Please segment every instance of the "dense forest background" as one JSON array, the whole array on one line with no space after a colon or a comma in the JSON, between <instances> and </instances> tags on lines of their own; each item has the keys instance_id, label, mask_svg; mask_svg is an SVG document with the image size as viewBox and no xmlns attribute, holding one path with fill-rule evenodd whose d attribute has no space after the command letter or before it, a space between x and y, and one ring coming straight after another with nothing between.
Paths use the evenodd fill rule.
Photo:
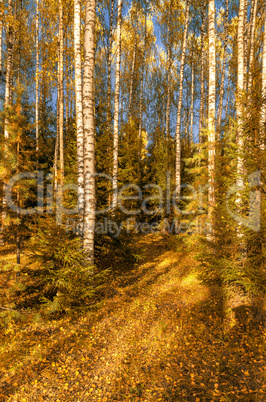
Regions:
<instances>
[{"instance_id":1,"label":"dense forest background","mask_svg":"<svg viewBox=\"0 0 266 402\"><path fill-rule=\"evenodd\" d=\"M171 280L180 282L185 273L184 260L193 266L192 283L208 291L211 302L201 315L214 308L209 317L217 316L216 325L226 338L235 327L244 335L242 347L252 331L252 353L257 348L260 352L265 328L266 248L265 157L266 103L266 5L264 0L215 1L139 0L126 1L118 0L58 0L9 0L0 2L0 156L1 269L0 300L1 330L12 344L12 333L20 334L25 326L84 317L96 308L104 314L103 301L119 293L123 286L140 289L140 278L145 269L145 258L153 259L152 252L172 253L166 266L176 271ZM242 400L262 401L260 392L244 400L240 384L231 390ZM203 391L195 390L194 394L187 393L184 400L207 400ZM232 400L224 385L225 393L212 395L213 400ZM253 376L250 389L261 387L261 376L255 381ZM183 392L180 387L174 397L180 398Z\"/></svg>"}]
</instances>

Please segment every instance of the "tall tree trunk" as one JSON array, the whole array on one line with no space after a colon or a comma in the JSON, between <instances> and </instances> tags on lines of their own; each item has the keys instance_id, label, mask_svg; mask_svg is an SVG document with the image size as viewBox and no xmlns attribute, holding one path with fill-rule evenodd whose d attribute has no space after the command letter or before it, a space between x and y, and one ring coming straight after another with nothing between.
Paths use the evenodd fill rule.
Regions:
<instances>
[{"instance_id":1,"label":"tall tree trunk","mask_svg":"<svg viewBox=\"0 0 266 402\"><path fill-rule=\"evenodd\" d=\"M253 14L251 22L251 29L250 46L249 63L248 82L248 94L250 94L251 93L252 85L253 72L254 66L255 40L255 30L256 24L257 4L257 0L253 0L253 5L254 3L253 10Z\"/></svg>"},{"instance_id":2,"label":"tall tree trunk","mask_svg":"<svg viewBox=\"0 0 266 402\"><path fill-rule=\"evenodd\" d=\"M145 7L145 17L144 36L144 42L142 59L141 74L141 86L140 99L139 118L139 131L138 135L139 147L139 164L141 163L141 159L142 139L142 129L143 109L143 102L144 82L144 76L145 64L146 48L146 44L147 16L147 11ZM140 173L140 168L139 170L139 175Z\"/></svg>"},{"instance_id":3,"label":"tall tree trunk","mask_svg":"<svg viewBox=\"0 0 266 402\"><path fill-rule=\"evenodd\" d=\"M245 0L240 0L239 6L238 27L237 41L238 49L238 59L237 82L237 99L236 103L237 123L237 137L238 149L237 172L237 183L240 188L243 186L243 172L244 166L243 155L242 157L244 143L243 132L243 124L242 117L243 119L242 101L241 97L243 96L244 88L244 28L245 6ZM240 205L241 203L240 198L238 201Z\"/></svg>"},{"instance_id":4,"label":"tall tree trunk","mask_svg":"<svg viewBox=\"0 0 266 402\"><path fill-rule=\"evenodd\" d=\"M36 84L35 89L35 119L36 139L36 149L37 159L38 161L39 143L39 68L40 70L39 62L39 0L36 0L36 75L35 80Z\"/></svg>"},{"instance_id":5,"label":"tall tree trunk","mask_svg":"<svg viewBox=\"0 0 266 402\"><path fill-rule=\"evenodd\" d=\"M8 24L7 33L7 61L6 74L5 97L5 107L4 130L4 136L6 141L8 141L9 135L9 128L8 111L11 101L11 97L12 71L13 49L13 28L10 21ZM12 0L8 0L8 13L10 20L11 20L13 12L12 5Z\"/></svg>"},{"instance_id":6,"label":"tall tree trunk","mask_svg":"<svg viewBox=\"0 0 266 402\"><path fill-rule=\"evenodd\" d=\"M191 96L190 115L190 132L189 136L190 140L190 143L193 144L193 133L194 115L194 91L195 75L194 60L194 56L193 47L192 50L192 56L191 75ZM193 39L194 41L194 37L193 35Z\"/></svg>"},{"instance_id":7,"label":"tall tree trunk","mask_svg":"<svg viewBox=\"0 0 266 402\"><path fill-rule=\"evenodd\" d=\"M7 56L5 84L5 99L4 108L5 112L4 121L4 142L5 154L8 154L9 150L9 133L10 129L9 116L8 117L11 100L11 96L12 74L12 69L13 53L14 47L13 48L14 38L13 39L14 34L12 25L13 7L12 0L8 0L8 14L9 20L8 24L6 37L7 45ZM3 187L3 198L2 205L3 203L2 218L2 223L6 217L6 208L7 202L5 194L6 185L4 182Z\"/></svg>"},{"instance_id":8,"label":"tall tree trunk","mask_svg":"<svg viewBox=\"0 0 266 402\"><path fill-rule=\"evenodd\" d=\"M208 122L208 174L209 178L208 201L208 212L210 228L210 236L214 235L213 234L213 209L215 206L215 111L216 83L216 63L215 40L215 0L209 0L209 8L208 12L209 24L209 30L208 34L209 38L209 79Z\"/></svg>"},{"instance_id":9,"label":"tall tree trunk","mask_svg":"<svg viewBox=\"0 0 266 402\"><path fill-rule=\"evenodd\" d=\"M118 0L118 6L117 29L117 38L116 61L115 86L115 92L114 115L114 128L113 151L113 193L112 208L115 209L117 208L118 198L118 145L119 123L119 106L120 84L120 75L121 53L121 31L122 9L122 0Z\"/></svg>"},{"instance_id":10,"label":"tall tree trunk","mask_svg":"<svg viewBox=\"0 0 266 402\"><path fill-rule=\"evenodd\" d=\"M180 68L180 78L179 95L177 111L177 118L175 138L176 138L176 172L175 176L176 192L176 196L177 200L180 196L181 190L181 140L180 136L181 128L181 113L183 94L183 83L184 71L185 57L187 45L187 35L189 19L189 12L190 0L187 0L186 9L185 23L183 41L182 46L182 50Z\"/></svg>"},{"instance_id":11,"label":"tall tree trunk","mask_svg":"<svg viewBox=\"0 0 266 402\"><path fill-rule=\"evenodd\" d=\"M95 207L96 203L95 196L95 129L94 106L94 78L95 56L95 33L96 7L95 0L86 0L85 9L85 24L84 47L84 63L83 86L83 107L84 139L84 200L85 202L84 219L83 247L87 254L88 262L92 264L94 263L94 242L95 220Z\"/></svg>"},{"instance_id":12,"label":"tall tree trunk","mask_svg":"<svg viewBox=\"0 0 266 402\"><path fill-rule=\"evenodd\" d=\"M248 59L248 33L249 27L247 15L248 7L247 1L249 0L244 0L244 19L243 24L244 28L243 39L244 37L243 48L243 61L244 81L244 87L247 83L247 79Z\"/></svg>"},{"instance_id":13,"label":"tall tree trunk","mask_svg":"<svg viewBox=\"0 0 266 402\"><path fill-rule=\"evenodd\" d=\"M170 106L171 101L170 97L171 77L171 66L172 62L171 57L171 51L170 30L171 14L172 8L172 0L170 0L168 17L167 26L167 90L166 111L166 137L168 145L168 148L169 148L170 137ZM169 153L169 149L168 150L168 154Z\"/></svg>"},{"instance_id":14,"label":"tall tree trunk","mask_svg":"<svg viewBox=\"0 0 266 402\"><path fill-rule=\"evenodd\" d=\"M224 86L225 80L226 63L227 55L228 34L228 24L229 4L229 0L226 0L226 14L225 19L226 17L225 26L225 30L224 51L223 63L221 81L220 87L219 102L217 117L217 127L220 133L221 129L221 125L223 108L224 95L225 85Z\"/></svg>"},{"instance_id":15,"label":"tall tree trunk","mask_svg":"<svg viewBox=\"0 0 266 402\"><path fill-rule=\"evenodd\" d=\"M260 146L262 151L266 150L265 149L266 128L266 4L264 4L264 30L263 43L262 64L262 99L261 120L261 131Z\"/></svg>"},{"instance_id":16,"label":"tall tree trunk","mask_svg":"<svg viewBox=\"0 0 266 402\"><path fill-rule=\"evenodd\" d=\"M202 140L202 136L201 132L203 127L204 115L205 92L204 89L204 71L205 57L204 46L204 42L206 27L206 14L207 0L204 0L204 3L201 3L201 13L202 17L201 34L201 66L200 79L201 87L200 94L201 92L200 99L200 107L199 128L199 141L201 144Z\"/></svg>"},{"instance_id":17,"label":"tall tree trunk","mask_svg":"<svg viewBox=\"0 0 266 402\"><path fill-rule=\"evenodd\" d=\"M110 135L111 129L110 131L111 117L111 68L112 54L113 34L113 28L114 8L114 0L111 0L111 1L110 24L108 38L107 59L107 68L108 72L107 83L107 106L106 117L108 140Z\"/></svg>"},{"instance_id":18,"label":"tall tree trunk","mask_svg":"<svg viewBox=\"0 0 266 402\"><path fill-rule=\"evenodd\" d=\"M77 143L77 172L78 194L78 208L81 226L83 226L84 204L84 137L83 114L83 106L82 83L82 71L81 48L81 7L80 0L74 0L74 53L75 75L75 95L76 117ZM81 231L83 234L83 227Z\"/></svg>"},{"instance_id":19,"label":"tall tree trunk","mask_svg":"<svg viewBox=\"0 0 266 402\"><path fill-rule=\"evenodd\" d=\"M59 74L58 78L59 84L59 148L60 170L60 182L62 186L64 182L64 111L63 88L63 49L64 45L63 30L63 5L62 0L59 0L59 61L58 59L59 67Z\"/></svg>"},{"instance_id":20,"label":"tall tree trunk","mask_svg":"<svg viewBox=\"0 0 266 402\"><path fill-rule=\"evenodd\" d=\"M128 115L128 119L131 117L132 113L132 108L133 92L133 88L135 72L136 61L137 45L137 38L135 38L134 48L133 53L133 61L130 75L130 79L129 98Z\"/></svg>"},{"instance_id":21,"label":"tall tree trunk","mask_svg":"<svg viewBox=\"0 0 266 402\"><path fill-rule=\"evenodd\" d=\"M3 0L1 0L0 3L0 76L1 78L2 70L2 45L3 27L3 22L4 14L3 7L4 9Z\"/></svg>"}]
</instances>

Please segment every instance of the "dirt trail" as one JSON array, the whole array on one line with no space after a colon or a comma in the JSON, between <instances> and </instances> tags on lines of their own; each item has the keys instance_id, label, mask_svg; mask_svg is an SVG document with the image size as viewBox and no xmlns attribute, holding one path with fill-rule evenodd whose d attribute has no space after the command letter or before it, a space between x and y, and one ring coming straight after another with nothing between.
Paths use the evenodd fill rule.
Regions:
<instances>
[{"instance_id":1,"label":"dirt trail","mask_svg":"<svg viewBox=\"0 0 266 402\"><path fill-rule=\"evenodd\" d=\"M226 380L226 374L222 378L220 372L221 362L226 354L231 343L225 345L220 331L217 327L218 319L213 316L212 310L209 306L209 291L198 282L194 268L195 260L183 250L177 251L170 237L150 235L140 239L138 245L141 251L145 256L143 262L126 277L127 286L117 286L115 296L107 300L100 311L84 317L74 324L65 322L62 327L51 330L50 343L42 343L42 352L34 369L29 370L29 375L27 379L21 375L21 380L26 380L23 385L19 380L7 401L71 401L75 402L112 401L217 401L230 399L222 399L221 379ZM232 384L232 402L237 400L235 390ZM250 385L246 395L254 395ZM253 353L253 359L259 363L260 353L256 359ZM239 399L248 401L264 399ZM230 387L226 386L226 393L230 392ZM246 365L250 363L243 356ZM209 332L214 326L213 335ZM228 376L235 376L230 371ZM239 364L233 360L234 365Z\"/></svg>"}]
</instances>

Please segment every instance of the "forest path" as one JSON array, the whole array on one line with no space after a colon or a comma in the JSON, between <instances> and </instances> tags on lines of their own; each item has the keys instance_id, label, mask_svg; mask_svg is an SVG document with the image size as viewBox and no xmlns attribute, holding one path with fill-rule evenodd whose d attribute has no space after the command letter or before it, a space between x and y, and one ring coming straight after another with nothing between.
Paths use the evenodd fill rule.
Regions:
<instances>
[{"instance_id":1,"label":"forest path","mask_svg":"<svg viewBox=\"0 0 266 402\"><path fill-rule=\"evenodd\" d=\"M3 401L71 401L75 402L112 401L204 401L239 400L238 393L247 397L246 401L262 401L264 389L261 382L262 348L258 342L253 347L249 339L241 338L241 344L235 344L235 334L223 336L220 325L220 317L215 312L216 300L210 300L208 289L199 283L195 270L196 262L183 246L178 247L174 236L148 235L138 239L138 249L144 256L142 263L130 271L115 289L116 295L106 300L99 310L73 321L65 320L50 325L36 324L27 330L13 345L13 359L17 349L24 350L25 357L15 376L10 372L2 389ZM245 347L245 354L238 353ZM255 383L252 376L253 370L256 378Z\"/></svg>"}]
</instances>

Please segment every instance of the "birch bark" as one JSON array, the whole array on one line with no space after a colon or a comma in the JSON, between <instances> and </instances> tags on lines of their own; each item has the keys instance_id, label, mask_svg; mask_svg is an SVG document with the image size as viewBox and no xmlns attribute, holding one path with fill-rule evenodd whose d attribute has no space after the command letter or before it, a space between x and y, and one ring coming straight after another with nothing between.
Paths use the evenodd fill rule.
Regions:
<instances>
[{"instance_id":1,"label":"birch bark","mask_svg":"<svg viewBox=\"0 0 266 402\"><path fill-rule=\"evenodd\" d=\"M95 130L94 107L94 77L95 55L95 33L96 5L95 0L86 0L85 9L85 24L84 47L84 63L83 86L83 106L84 140L84 203L85 201L84 219L83 247L88 256L88 262L92 264L94 263L94 239L95 217L95 207L96 203L95 198Z\"/></svg>"},{"instance_id":2,"label":"birch bark","mask_svg":"<svg viewBox=\"0 0 266 402\"><path fill-rule=\"evenodd\" d=\"M114 114L114 127L113 150L113 191L112 208L114 211L117 207L118 199L118 145L119 123L119 108L120 86L120 76L121 54L121 32L122 10L122 0L118 0L118 6L117 29L117 38L116 61L115 86L115 91Z\"/></svg>"},{"instance_id":3,"label":"birch bark","mask_svg":"<svg viewBox=\"0 0 266 402\"><path fill-rule=\"evenodd\" d=\"M81 7L80 0L74 0L74 54L75 76L75 97L76 119L77 141L77 172L78 194L78 207L80 222L82 226L81 233L83 233L83 226L84 204L84 138L83 115L83 106L82 83L82 71L81 48Z\"/></svg>"},{"instance_id":4,"label":"birch bark","mask_svg":"<svg viewBox=\"0 0 266 402\"><path fill-rule=\"evenodd\" d=\"M179 199L181 191L181 140L180 136L181 132L181 113L183 94L183 85L184 71L185 57L187 46L187 35L189 19L189 12L190 0L187 0L186 9L185 23L183 41L182 46L182 50L180 68L180 78L179 95L177 111L177 118L175 138L176 138L176 169L175 176L176 194L176 198Z\"/></svg>"},{"instance_id":5,"label":"birch bark","mask_svg":"<svg viewBox=\"0 0 266 402\"><path fill-rule=\"evenodd\" d=\"M215 40L215 0L209 0L209 9L208 13L209 23L209 30L208 34L209 38L209 74L208 117L208 172L209 178L208 201L209 206L208 211L210 227L210 235L213 236L213 210L215 206L215 119L216 77L216 63Z\"/></svg>"}]
</instances>

